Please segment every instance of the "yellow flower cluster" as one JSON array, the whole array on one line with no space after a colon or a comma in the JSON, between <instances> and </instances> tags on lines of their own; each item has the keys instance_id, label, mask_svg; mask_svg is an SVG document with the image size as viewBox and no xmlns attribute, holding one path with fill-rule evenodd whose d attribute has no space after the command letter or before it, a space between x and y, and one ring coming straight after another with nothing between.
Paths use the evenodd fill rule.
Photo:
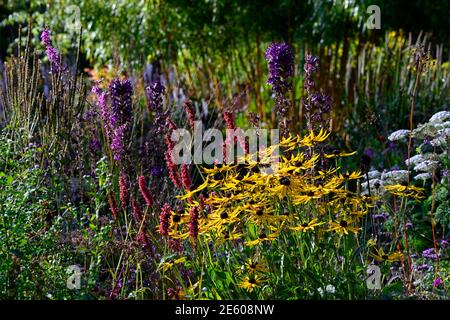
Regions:
<instances>
[{"instance_id":1,"label":"yellow flower cluster","mask_svg":"<svg viewBox=\"0 0 450 320\"><path fill-rule=\"evenodd\" d=\"M358 232L361 220L368 212L373 199L360 195L354 190L349 189L349 183L354 182L362 176L361 171L340 173L339 169L326 164L335 160L331 158L353 155L353 153L341 153L327 154L317 146L328 138L328 133L321 131L317 133L311 132L304 137L292 136L283 139L279 145L269 147L252 155L246 155L241 163L233 164L216 165L212 168L204 169L205 177L203 184L179 197L187 203L186 212L173 223L169 235L174 238L183 239L192 237L188 212L194 206L199 207L198 235L204 239L218 245L230 240L242 239L248 247L275 240L284 232L327 232L343 235ZM279 150L281 155L273 155L274 150Z\"/></svg>"}]
</instances>

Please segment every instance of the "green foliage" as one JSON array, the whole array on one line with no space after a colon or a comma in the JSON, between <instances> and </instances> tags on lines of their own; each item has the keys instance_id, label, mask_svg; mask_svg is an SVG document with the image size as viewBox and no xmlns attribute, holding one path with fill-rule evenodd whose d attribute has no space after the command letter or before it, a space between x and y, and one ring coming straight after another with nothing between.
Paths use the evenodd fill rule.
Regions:
<instances>
[{"instance_id":1,"label":"green foliage","mask_svg":"<svg viewBox=\"0 0 450 320\"><path fill-rule=\"evenodd\" d=\"M71 259L67 249L61 241L61 231L64 224L63 219L57 214L58 210L52 197L60 191L57 185L50 189L45 182L49 173L47 169L37 166L35 160L43 150L32 146L22 149L17 148L2 129L0 133L0 195L0 297L11 299L65 299L76 296L66 288L67 275L66 270L71 263Z\"/></svg>"}]
</instances>

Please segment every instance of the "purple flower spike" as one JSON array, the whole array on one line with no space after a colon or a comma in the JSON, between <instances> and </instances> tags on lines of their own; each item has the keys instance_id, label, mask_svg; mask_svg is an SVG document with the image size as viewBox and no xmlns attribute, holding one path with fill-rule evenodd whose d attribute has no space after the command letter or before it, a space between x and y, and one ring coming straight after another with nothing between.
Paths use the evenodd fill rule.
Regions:
<instances>
[{"instance_id":1,"label":"purple flower spike","mask_svg":"<svg viewBox=\"0 0 450 320\"><path fill-rule=\"evenodd\" d=\"M123 124L131 122L132 118L132 97L133 89L131 83L127 78L123 80L116 78L111 83L109 87L110 91L111 99L111 111L110 124L112 128L114 128Z\"/></svg>"},{"instance_id":2,"label":"purple flower spike","mask_svg":"<svg viewBox=\"0 0 450 320\"><path fill-rule=\"evenodd\" d=\"M158 79L156 81L152 83L149 87L146 88L147 91L149 108L152 111L158 112L162 112L163 106L163 96L165 92L165 88Z\"/></svg>"},{"instance_id":3,"label":"purple flower spike","mask_svg":"<svg viewBox=\"0 0 450 320\"><path fill-rule=\"evenodd\" d=\"M273 91L279 94L283 94L289 90L291 85L290 79L294 74L294 58L292 48L288 44L284 43L272 43L267 49L265 53L265 58L269 65L269 78L267 83L272 85Z\"/></svg>"},{"instance_id":4,"label":"purple flower spike","mask_svg":"<svg viewBox=\"0 0 450 320\"><path fill-rule=\"evenodd\" d=\"M46 54L51 64L51 69L53 73L57 73L60 71L64 71L68 70L66 65L61 65L61 57L57 49L54 47L52 45L49 28L45 28L41 35L41 42L42 44L45 48Z\"/></svg>"},{"instance_id":5,"label":"purple flower spike","mask_svg":"<svg viewBox=\"0 0 450 320\"><path fill-rule=\"evenodd\" d=\"M304 69L305 72L310 75L318 70L318 57L315 56L311 54L307 54L305 58L305 62Z\"/></svg>"},{"instance_id":6,"label":"purple flower spike","mask_svg":"<svg viewBox=\"0 0 450 320\"><path fill-rule=\"evenodd\" d=\"M124 139L126 127L126 123L114 129L112 138L111 143L111 149L113 153L114 160L118 162L120 161L122 157L125 152L124 147Z\"/></svg>"},{"instance_id":7,"label":"purple flower spike","mask_svg":"<svg viewBox=\"0 0 450 320\"><path fill-rule=\"evenodd\" d=\"M50 32L48 28L45 28L41 35L41 42L44 47L51 47L52 45L50 36Z\"/></svg>"}]
</instances>

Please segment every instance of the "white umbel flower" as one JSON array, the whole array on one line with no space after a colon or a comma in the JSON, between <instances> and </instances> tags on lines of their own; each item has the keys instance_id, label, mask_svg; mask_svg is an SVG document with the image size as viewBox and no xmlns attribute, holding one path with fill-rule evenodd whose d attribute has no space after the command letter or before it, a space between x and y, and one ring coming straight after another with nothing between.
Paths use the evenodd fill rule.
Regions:
<instances>
[{"instance_id":1,"label":"white umbel flower","mask_svg":"<svg viewBox=\"0 0 450 320\"><path fill-rule=\"evenodd\" d=\"M410 132L411 131L407 130L401 129L403 130L398 130L394 132L389 135L388 140L393 141L401 140L402 139L408 136L409 136Z\"/></svg>"},{"instance_id":2,"label":"white umbel flower","mask_svg":"<svg viewBox=\"0 0 450 320\"><path fill-rule=\"evenodd\" d=\"M430 144L434 147L438 147L445 146L447 143L447 137L443 135L441 135L430 141Z\"/></svg>"},{"instance_id":3,"label":"white umbel flower","mask_svg":"<svg viewBox=\"0 0 450 320\"><path fill-rule=\"evenodd\" d=\"M442 122L445 120L450 119L450 111L440 111L432 116L429 120L429 122L432 122L437 123Z\"/></svg>"},{"instance_id":4,"label":"white umbel flower","mask_svg":"<svg viewBox=\"0 0 450 320\"><path fill-rule=\"evenodd\" d=\"M372 170L368 172L368 176L369 180L372 179L378 178L381 177L381 172L380 172L377 170Z\"/></svg>"},{"instance_id":5,"label":"white umbel flower","mask_svg":"<svg viewBox=\"0 0 450 320\"><path fill-rule=\"evenodd\" d=\"M415 176L414 179L417 180L421 180L425 181L429 179L431 179L432 176L431 173L427 172L423 173L421 173Z\"/></svg>"},{"instance_id":6,"label":"white umbel flower","mask_svg":"<svg viewBox=\"0 0 450 320\"><path fill-rule=\"evenodd\" d=\"M426 160L416 165L414 168L415 171L427 172L431 172L439 163L438 161L430 160Z\"/></svg>"},{"instance_id":7,"label":"white umbel flower","mask_svg":"<svg viewBox=\"0 0 450 320\"><path fill-rule=\"evenodd\" d=\"M361 194L364 195L368 195L369 191L368 186L370 186L370 191L371 195L373 195L382 196L385 192L382 180L378 179L379 178L369 179L369 185L366 180L366 182L362 182L361 185Z\"/></svg>"},{"instance_id":8,"label":"white umbel flower","mask_svg":"<svg viewBox=\"0 0 450 320\"><path fill-rule=\"evenodd\" d=\"M447 122L437 123L430 123L431 127L432 125L434 129L438 130L436 134L438 135L441 132L446 129L448 130L450 127L450 121L445 121Z\"/></svg>"},{"instance_id":9,"label":"white umbel flower","mask_svg":"<svg viewBox=\"0 0 450 320\"><path fill-rule=\"evenodd\" d=\"M408 180L408 171L406 170L393 170L395 171L391 171L383 172L382 176L382 180L389 182L388 184L404 182Z\"/></svg>"},{"instance_id":10,"label":"white umbel flower","mask_svg":"<svg viewBox=\"0 0 450 320\"><path fill-rule=\"evenodd\" d=\"M414 156L406 160L405 159L405 164L408 165L408 162L413 166L426 160L422 154L418 154Z\"/></svg>"}]
</instances>

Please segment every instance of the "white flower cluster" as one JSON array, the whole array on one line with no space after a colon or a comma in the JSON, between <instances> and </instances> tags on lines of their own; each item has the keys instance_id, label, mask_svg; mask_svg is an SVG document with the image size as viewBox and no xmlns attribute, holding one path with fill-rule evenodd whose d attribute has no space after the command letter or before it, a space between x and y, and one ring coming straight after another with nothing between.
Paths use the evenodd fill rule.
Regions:
<instances>
[{"instance_id":1,"label":"white flower cluster","mask_svg":"<svg viewBox=\"0 0 450 320\"><path fill-rule=\"evenodd\" d=\"M395 141L400 140L409 136L410 132L411 131L407 130L401 129L403 130L398 130L394 132L389 135L388 140L393 141Z\"/></svg>"},{"instance_id":2,"label":"white flower cluster","mask_svg":"<svg viewBox=\"0 0 450 320\"><path fill-rule=\"evenodd\" d=\"M450 111L445 110L438 112L431 117L428 122L419 125L412 131L412 135L415 140L422 140L422 144L415 150L419 153L404 161L407 167L409 163L412 169L417 173L414 177L415 180L421 180L425 181L432 178L433 171L437 172L440 167L442 162L447 156L450 145ZM404 181L405 175L407 179L407 171L396 171L384 172L380 179L383 184L387 180L396 183ZM388 140L393 141L400 140L409 136L409 130L397 130L389 135ZM430 149L431 146L434 152L428 152L422 153L422 149Z\"/></svg>"},{"instance_id":3,"label":"white flower cluster","mask_svg":"<svg viewBox=\"0 0 450 320\"><path fill-rule=\"evenodd\" d=\"M448 119L450 119L450 111L440 111L432 116L429 120L429 122L434 123L441 123Z\"/></svg>"},{"instance_id":4,"label":"white flower cluster","mask_svg":"<svg viewBox=\"0 0 450 320\"><path fill-rule=\"evenodd\" d=\"M438 161L430 160L424 160L424 161L415 165L414 169L415 171L426 172L432 172L437 167L439 163Z\"/></svg>"},{"instance_id":5,"label":"white flower cluster","mask_svg":"<svg viewBox=\"0 0 450 320\"><path fill-rule=\"evenodd\" d=\"M361 195L368 195L370 186L370 194L380 196L384 195L385 191L384 187L389 185L398 184L404 182L408 180L408 170L399 170L385 171L382 173L376 170L368 171L369 180L369 184L365 181L361 183Z\"/></svg>"},{"instance_id":6,"label":"white flower cluster","mask_svg":"<svg viewBox=\"0 0 450 320\"><path fill-rule=\"evenodd\" d=\"M450 111L442 111L435 114L431 117L427 123L423 124L419 124L417 128L413 130L413 137L419 139L429 139L432 146L441 147L446 145L450 136Z\"/></svg>"},{"instance_id":7,"label":"white flower cluster","mask_svg":"<svg viewBox=\"0 0 450 320\"><path fill-rule=\"evenodd\" d=\"M425 182L433 177L433 172L438 175L438 170L442 168L442 163L447 157L448 148L450 147L450 111L442 111L433 115L427 123L418 125L416 129L413 130L412 135L415 140L422 140L423 142L417 149L417 154L405 160L405 165L410 165L411 169L415 171L411 173L411 178ZM368 172L369 182L365 181L361 183L361 194L366 195L369 193L369 186L371 195L382 196L385 192L384 186L403 183L408 181L408 170L393 170L380 172L376 170L372 170ZM409 137L410 131L401 129L394 132L389 135L388 140L393 141L397 141ZM433 147L433 152L429 152L422 153L422 149L426 150L426 144L428 148Z\"/></svg>"},{"instance_id":8,"label":"white flower cluster","mask_svg":"<svg viewBox=\"0 0 450 320\"><path fill-rule=\"evenodd\" d=\"M426 173L421 173L414 176L414 179L417 180L422 180L424 182L427 180L432 178L432 174L428 172L424 172Z\"/></svg>"},{"instance_id":9,"label":"white flower cluster","mask_svg":"<svg viewBox=\"0 0 450 320\"><path fill-rule=\"evenodd\" d=\"M395 184L403 182L406 182L408 179L408 171L406 170L395 170L391 171L387 171L383 172L381 178L385 183L386 184Z\"/></svg>"}]
</instances>

